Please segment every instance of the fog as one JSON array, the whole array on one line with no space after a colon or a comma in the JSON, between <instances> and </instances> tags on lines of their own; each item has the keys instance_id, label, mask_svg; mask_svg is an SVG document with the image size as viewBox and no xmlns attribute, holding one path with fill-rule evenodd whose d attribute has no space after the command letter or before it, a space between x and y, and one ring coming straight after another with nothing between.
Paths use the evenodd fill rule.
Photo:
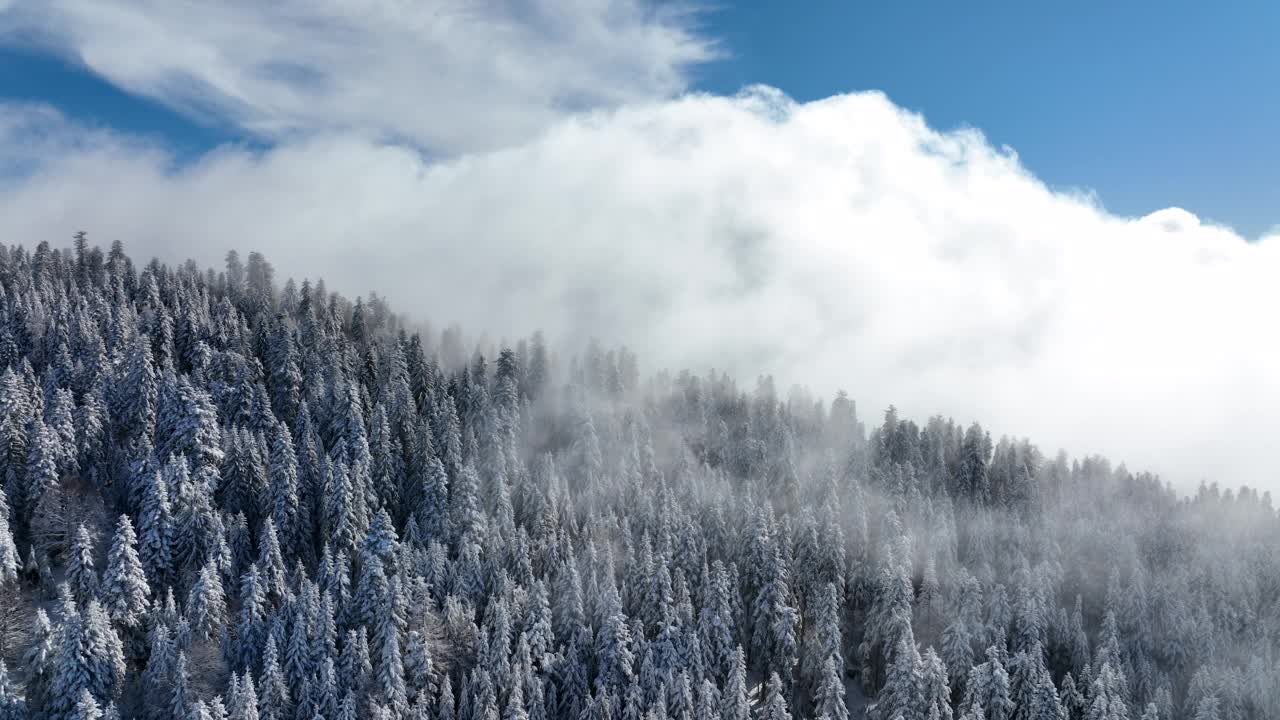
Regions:
<instances>
[{"instance_id":1,"label":"fog","mask_svg":"<svg viewBox=\"0 0 1280 720\"><path fill-rule=\"evenodd\" d=\"M1100 452L1135 469L1150 469L1190 490L1201 479L1279 488L1266 448L1280 421L1280 381L1272 363L1280 346L1272 313L1280 304L1280 240L1247 239L1178 208L1157 209L1142 219L1112 215L1086 190L1050 188L1021 166L1013 149L992 147L977 130L940 131L875 91L798 104L776 89L755 86L732 98L684 92L683 66L714 55L715 47L666 20L609 11L630 3L597 3L608 40L631 50L657 41L660 70L615 69L608 77L653 77L611 97L557 85L532 100L490 77L495 93L527 110L515 127L485 130L486 142L455 132L458 121L507 112L501 103L474 107L475 88L460 95L428 83L411 106L366 98L347 87L380 81L395 91L418 56L400 57L394 70L364 65L339 74L339 57L319 53L302 61L333 82L316 89L324 104L281 108L261 100L271 89L240 84L248 70L197 63L148 71L88 52L103 37L77 3L54 3L61 40L107 79L182 108L189 104L165 83L181 70L212 83L202 94L219 116L272 140L267 151L226 145L190 162L177 163L162 141L87 127L42 106L11 103L0 108L0 236L9 243L65 245L80 228L100 243L120 238L132 255L218 264L229 248L266 253L281 277L320 277L344 293L376 292L413 317L514 339L540 327L557 342L602 341L636 348L648 372L665 367L726 370L746 381L763 372L827 395L844 387L872 417L893 402L907 418L941 413L1077 454ZM304 24L252 46L265 62L278 42L311 38ZM502 68L540 57L537 32ZM196 37L206 48L225 49L230 40L210 29ZM589 62L602 51L590 42L571 61ZM355 37L372 43L385 28L361 26ZM152 60L164 50L141 43L137 56ZM18 4L28 25L43 21L27 4ZM583 98L588 110L563 110L569 96ZM357 115L328 105L363 102ZM453 100L460 114L445 124Z\"/></svg>"}]
</instances>

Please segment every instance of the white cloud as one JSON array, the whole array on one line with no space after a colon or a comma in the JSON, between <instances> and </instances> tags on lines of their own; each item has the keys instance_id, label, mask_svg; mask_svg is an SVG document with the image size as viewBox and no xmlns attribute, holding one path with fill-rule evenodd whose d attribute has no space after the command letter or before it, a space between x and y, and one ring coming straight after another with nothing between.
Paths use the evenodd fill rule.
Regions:
<instances>
[{"instance_id":1,"label":"white cloud","mask_svg":"<svg viewBox=\"0 0 1280 720\"><path fill-rule=\"evenodd\" d=\"M265 251L283 276L321 276L348 292L378 291L415 316L514 337L540 327L563 338L592 334L639 348L646 367L717 367L748 381L761 371L826 392L847 387L871 416L892 402L914 417L940 412L1076 453L1099 452L1189 485L1203 478L1278 488L1269 446L1280 421L1279 335L1273 328L1280 295L1280 240L1253 242L1173 208L1139 219L1112 216L1082 197L1054 193L975 132L941 133L874 92L796 105L776 91L759 89L735 98L691 96L562 119L525 144L433 163L408 149L343 135L313 136L258 154L228 147L177 170L155 149L142 152L124 138L30 118L31 107L0 108L0 157L15 147L32 147L28 170L0 193L0 236L11 242L60 241L82 227L101 242L122 238L134 253L218 264L228 247Z\"/></svg>"},{"instance_id":2,"label":"white cloud","mask_svg":"<svg viewBox=\"0 0 1280 720\"><path fill-rule=\"evenodd\" d=\"M193 0L12 0L0 4L0 42L25 42L51 48L131 92L151 97L203 118L215 117L273 139L314 131L349 131L408 141L440 153L487 149L522 140L551 124L567 110L613 105L683 91L686 67L715 56L714 43L689 28L694 13L680 6L640 0L230 0L212 3Z\"/></svg>"}]
</instances>

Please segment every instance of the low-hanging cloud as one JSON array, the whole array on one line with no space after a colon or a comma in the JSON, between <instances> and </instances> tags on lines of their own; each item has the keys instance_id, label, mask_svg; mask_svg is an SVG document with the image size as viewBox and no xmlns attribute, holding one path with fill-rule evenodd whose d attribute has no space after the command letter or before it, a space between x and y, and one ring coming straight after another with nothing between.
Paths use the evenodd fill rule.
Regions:
<instances>
[{"instance_id":1,"label":"low-hanging cloud","mask_svg":"<svg viewBox=\"0 0 1280 720\"><path fill-rule=\"evenodd\" d=\"M71 124L47 108L13 105L0 108L0 152L19 158L22 171L0 185L0 237L9 242L60 241L82 227L102 241L121 238L134 254L218 264L228 248L262 250L283 275L321 277L346 292L376 291L413 316L513 338L539 328L567 341L592 336L637 347L647 368L725 369L746 382L761 372L826 393L845 387L873 415L891 403L918 419L936 411L1078 454L1101 452L1136 469L1152 469L1188 488L1199 479L1277 488L1269 447L1280 422L1280 376L1273 365L1280 343L1272 315L1280 300L1280 241L1251 241L1172 208L1138 219L1109 215L1082 193L1054 192L975 131L939 132L876 92L797 104L776 90L757 87L736 97L692 95L560 118L536 138L501 149L429 162L413 149L342 135L315 135L259 153L227 147L177 168L161 148Z\"/></svg>"}]
</instances>

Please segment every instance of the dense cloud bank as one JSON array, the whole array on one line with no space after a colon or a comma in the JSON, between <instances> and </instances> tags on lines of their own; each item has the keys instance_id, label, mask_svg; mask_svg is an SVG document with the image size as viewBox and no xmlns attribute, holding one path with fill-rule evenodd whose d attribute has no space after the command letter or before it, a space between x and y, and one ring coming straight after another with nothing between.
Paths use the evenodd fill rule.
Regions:
<instances>
[{"instance_id":1,"label":"dense cloud bank","mask_svg":"<svg viewBox=\"0 0 1280 720\"><path fill-rule=\"evenodd\" d=\"M356 133L313 133L262 152L224 147L191 164L176 167L160 145L67 122L46 108L10 104L0 111L0 139L11 164L0 200L0 232L11 239L67 237L75 228L126 241L143 256L218 262L229 247L250 245L286 262L292 274L318 276L354 293L374 289L417 318L510 338L535 326L568 343L594 337L643 349L649 367L719 368L744 378L764 373L826 393L844 387L875 409L895 403L911 418L937 411L1081 453L1098 452L1157 471L1189 490L1201 479L1276 487L1267 438L1280 423L1280 381L1270 363L1280 349L1270 314L1280 303L1280 246L1272 238L1251 242L1175 208L1138 219L1111 216L1086 195L1046 188L1006 149L993 148L975 131L939 132L877 93L852 94L799 105L772 88L754 88L737 97L687 96L565 116L526 139L495 150L429 158L406 146L373 142Z\"/></svg>"}]
</instances>

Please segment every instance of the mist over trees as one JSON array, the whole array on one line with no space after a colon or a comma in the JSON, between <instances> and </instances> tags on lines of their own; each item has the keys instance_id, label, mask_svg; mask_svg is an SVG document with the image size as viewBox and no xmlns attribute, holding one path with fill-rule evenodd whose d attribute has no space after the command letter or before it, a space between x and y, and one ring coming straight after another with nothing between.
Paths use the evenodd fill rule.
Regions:
<instances>
[{"instance_id":1,"label":"mist over trees","mask_svg":"<svg viewBox=\"0 0 1280 720\"><path fill-rule=\"evenodd\" d=\"M720 373L641 374L642 350L548 347L539 333L513 343L468 345L458 328L436 334L395 313L377 296L347 300L314 281L280 283L264 256L229 254L223 269L133 263L118 242L105 252L79 234L73 248L0 249L0 720L180 719L279 720L854 720L1241 720L1280 717L1280 521L1268 493L1206 485L1187 498L1159 480L1098 458L1047 457L1027 439L998 437L939 416L919 425L892 409L864 418L844 392L828 402L762 377L748 389ZM411 308L413 316L448 315L448 309Z\"/></svg>"}]
</instances>

